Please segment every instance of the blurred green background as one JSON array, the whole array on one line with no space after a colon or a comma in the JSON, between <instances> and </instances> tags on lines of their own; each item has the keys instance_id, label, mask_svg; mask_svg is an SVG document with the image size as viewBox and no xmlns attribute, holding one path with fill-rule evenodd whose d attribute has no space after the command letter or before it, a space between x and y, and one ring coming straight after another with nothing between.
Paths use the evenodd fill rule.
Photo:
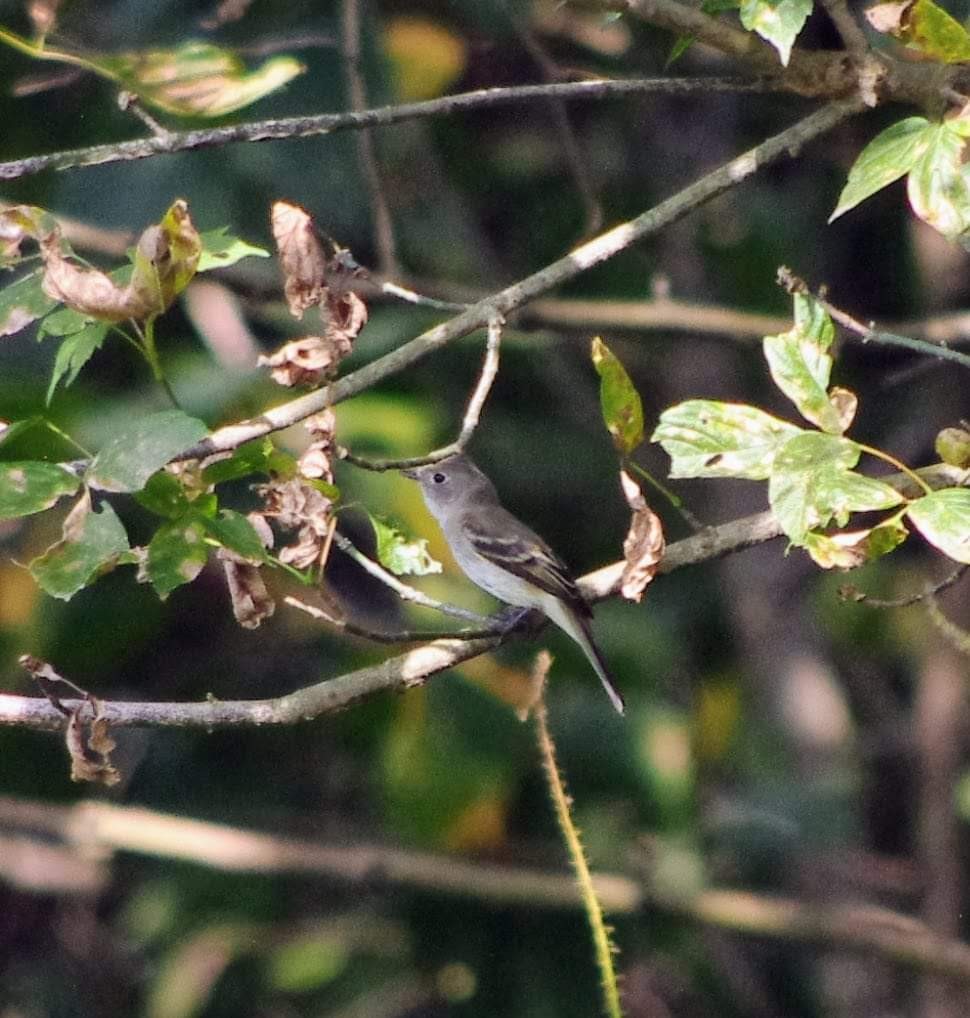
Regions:
<instances>
[{"instance_id":1,"label":"blurred green background","mask_svg":"<svg viewBox=\"0 0 970 1018\"><path fill-rule=\"evenodd\" d=\"M600 1011L586 920L577 908L497 901L486 887L415 887L375 866L358 879L236 873L157 855L76 856L88 867L75 884L55 858L31 881L18 861L59 841L42 811L92 798L338 846L365 845L567 872L530 728L509 707L537 649L520 641L416 689L288 730L117 732L121 785L105 791L71 785L61 739L7 728L0 735L0 1018L52 1016L582 1016ZM962 933L966 747L965 660L940 639L922 607L887 612L838 599L839 583L778 542L658 579L639 606L612 601L597 608L596 634L630 704L627 718L616 718L578 649L556 632L541 635L556 657L548 696L553 732L594 868L634 874L652 903L614 918L629 1016L924 1014L929 986L884 959L716 929L657 899L689 900L706 885L782 895L819 904L874 903L922 916L942 934ZM787 316L790 302L773 280L784 263L864 320L922 319L966 305L968 256L913 219L897 186L826 227L847 170L863 144L901 112L861 116L633 250L586 274L557 296L646 301L663 292L682 301ZM471 451L516 510L580 573L619 559L627 521L588 346L600 333L626 365L643 396L649 428L664 407L693 396L743 401L794 416L770 382L755 334L618 327L605 317L571 329L527 310L509 323L500 371ZM161 603L126 567L64 604L40 593L22 566L60 536L56 513L0 524L0 690L34 693L16 658L30 652L101 698L173 700L271 697L382 659L394 651L345 638L284 606L256 632L237 627L217 567ZM449 298L491 291L543 266L588 236L591 221L552 106L535 102L407 123L374 134L402 264L416 288ZM376 265L372 211L353 134L226 147L5 181L0 200L38 204L99 231L87 257L114 266L129 239L184 197L200 229L219 227L270 249L269 205L279 197L301 204L364 265ZM566 73L662 76L673 38L642 23L548 3L454 0L448 4L384 2L363 5L364 70L372 105L545 79L536 49ZM697 93L568 105L574 142L606 226L643 211L810 110L795 97ZM347 109L336 3L250 3L240 19L207 29L215 3L74 1L63 5L53 44L112 53L206 38L248 53L275 47L305 62L306 74L227 122ZM840 348L834 379L861 396L854 436L916 465L931 461L934 434L970 412L959 371L904 352L849 342ZM482 334L461 341L337 409L339 441L361 455L416 456L454 436L481 361ZM3 48L0 52L0 159L139 137L145 128L116 105L114 87L88 73L59 88L25 88L59 69ZM216 427L288 398L248 361L233 361L210 313L188 297L158 324L161 356L186 409ZM111 340L45 412L79 443L97 449L123 421L166 405L141 361ZM413 483L338 465L343 497L427 536L446 572L418 583L431 594L486 612L494 605L457 573ZM276 260L246 259L219 279L259 351L300 333L284 309ZM0 419L41 413L56 348L26 332L0 341ZM440 625L435 615L402 606L335 552L327 581L363 620L388 627ZM377 299L345 372L401 345L443 316ZM891 598L945 574L948 565L917 542L851 578L864 591ZM675 489L706 524L767 508L762 484L691 481ZM73 456L67 445L38 430L2 448L2 458ZM671 73L731 73L735 68L709 50L691 50ZM137 505L112 500L135 542L150 532ZM970 620L965 582L940 599L957 624ZM829 24L816 14L801 37L806 46L836 46ZM22 3L0 2L0 24L28 34ZM667 458L652 445L637 453L642 466L664 477ZM965 1014L965 992L948 982L934 1000ZM679 516L657 499L670 542L688 534ZM349 510L347 530L366 546L365 519ZM298 450L297 428L279 441ZM275 593L298 592L274 576Z\"/></svg>"}]
</instances>

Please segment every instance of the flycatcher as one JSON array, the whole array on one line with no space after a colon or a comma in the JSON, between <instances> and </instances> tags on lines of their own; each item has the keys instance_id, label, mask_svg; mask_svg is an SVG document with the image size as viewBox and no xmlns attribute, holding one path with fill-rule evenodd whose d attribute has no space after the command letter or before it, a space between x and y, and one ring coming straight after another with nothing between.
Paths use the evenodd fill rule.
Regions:
<instances>
[{"instance_id":1,"label":"flycatcher","mask_svg":"<svg viewBox=\"0 0 970 1018\"><path fill-rule=\"evenodd\" d=\"M529 609L538 609L580 645L599 677L616 710L623 715L625 706L591 634L592 612L564 563L537 534L503 507L493 484L466 455L456 454L434 463L401 472L421 484L426 505L438 522L459 566L474 583L506 604Z\"/></svg>"}]
</instances>

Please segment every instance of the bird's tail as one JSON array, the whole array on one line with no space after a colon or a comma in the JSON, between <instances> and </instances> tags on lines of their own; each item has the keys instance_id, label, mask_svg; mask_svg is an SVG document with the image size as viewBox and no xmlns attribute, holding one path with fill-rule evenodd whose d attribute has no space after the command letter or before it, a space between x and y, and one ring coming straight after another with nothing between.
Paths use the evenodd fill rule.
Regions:
<instances>
[{"instance_id":1,"label":"bird's tail","mask_svg":"<svg viewBox=\"0 0 970 1018\"><path fill-rule=\"evenodd\" d=\"M559 599L554 598L542 608L554 622L578 643L585 653L601 682L615 710L621 715L625 714L625 702L610 674L602 655L594 641L588 620Z\"/></svg>"}]
</instances>

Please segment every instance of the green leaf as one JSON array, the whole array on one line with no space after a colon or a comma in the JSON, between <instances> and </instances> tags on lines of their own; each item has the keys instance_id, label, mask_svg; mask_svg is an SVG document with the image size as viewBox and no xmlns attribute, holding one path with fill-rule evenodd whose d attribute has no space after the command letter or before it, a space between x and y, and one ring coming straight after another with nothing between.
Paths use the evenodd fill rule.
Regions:
<instances>
[{"instance_id":1,"label":"green leaf","mask_svg":"<svg viewBox=\"0 0 970 1018\"><path fill-rule=\"evenodd\" d=\"M869 529L828 535L811 532L806 535L803 545L815 562L823 568L853 569L872 561L892 551L908 537L908 531L897 518Z\"/></svg>"},{"instance_id":2,"label":"green leaf","mask_svg":"<svg viewBox=\"0 0 970 1018\"><path fill-rule=\"evenodd\" d=\"M920 159L929 145L935 126L923 117L914 116L899 121L880 133L863 149L850 170L846 184L828 221L831 222L878 191L909 173Z\"/></svg>"},{"instance_id":3,"label":"green leaf","mask_svg":"<svg viewBox=\"0 0 970 1018\"><path fill-rule=\"evenodd\" d=\"M162 601L176 588L195 579L208 560L209 547L205 540L206 530L203 520L193 513L179 519L162 525L152 538L147 548L146 574Z\"/></svg>"},{"instance_id":4,"label":"green leaf","mask_svg":"<svg viewBox=\"0 0 970 1018\"><path fill-rule=\"evenodd\" d=\"M42 511L51 507L62 497L74 493L80 485L79 478L59 465L38 461L0 462L0 520L23 516Z\"/></svg>"},{"instance_id":5,"label":"green leaf","mask_svg":"<svg viewBox=\"0 0 970 1018\"><path fill-rule=\"evenodd\" d=\"M43 273L39 271L31 273L0 289L0 337L12 335L44 316L58 303L45 294L42 288Z\"/></svg>"},{"instance_id":6,"label":"green leaf","mask_svg":"<svg viewBox=\"0 0 970 1018\"><path fill-rule=\"evenodd\" d=\"M965 140L957 130L952 129L947 122L933 127L929 135L929 143L907 178L907 192L911 206L918 216L949 239L954 239L967 230L970 225L970 187L962 171Z\"/></svg>"},{"instance_id":7,"label":"green leaf","mask_svg":"<svg viewBox=\"0 0 970 1018\"><path fill-rule=\"evenodd\" d=\"M794 403L805 418L829 433L840 434L846 430L855 414L856 398L846 390L834 390L831 395L827 390L832 364L828 351L834 338L834 328L828 313L811 295L796 293L794 297L794 327L786 333L765 337L762 345L774 382Z\"/></svg>"},{"instance_id":8,"label":"green leaf","mask_svg":"<svg viewBox=\"0 0 970 1018\"><path fill-rule=\"evenodd\" d=\"M248 256L269 257L268 251L228 234L228 227L224 226L200 234L201 248L201 256L198 263L197 272L203 272L233 265Z\"/></svg>"},{"instance_id":9,"label":"green leaf","mask_svg":"<svg viewBox=\"0 0 970 1018\"><path fill-rule=\"evenodd\" d=\"M157 515L171 519L179 518L187 512L191 506L184 487L177 477L167 471L161 470L151 476L141 491L135 493L135 499L144 507Z\"/></svg>"},{"instance_id":10,"label":"green leaf","mask_svg":"<svg viewBox=\"0 0 970 1018\"><path fill-rule=\"evenodd\" d=\"M906 510L906 514L913 524L928 541L955 561L970 564L970 490L963 488L945 488L933 492L911 503Z\"/></svg>"},{"instance_id":11,"label":"green leaf","mask_svg":"<svg viewBox=\"0 0 970 1018\"><path fill-rule=\"evenodd\" d=\"M293 477L297 468L296 460L289 454L277 450L269 438L263 438L245 444L236 449L230 457L216 461L205 467L202 473L203 480L206 484L213 485L257 474L273 474L284 477Z\"/></svg>"},{"instance_id":12,"label":"green leaf","mask_svg":"<svg viewBox=\"0 0 970 1018\"><path fill-rule=\"evenodd\" d=\"M662 413L651 440L660 443L672 460L670 478L716 477L734 477L765 481L770 475L776 451L791 438L802 431L796 426L772 416L752 406L705 400L690 400L670 408Z\"/></svg>"},{"instance_id":13,"label":"green leaf","mask_svg":"<svg viewBox=\"0 0 970 1018\"><path fill-rule=\"evenodd\" d=\"M129 548L127 536L123 526L111 506L105 502L100 513L89 510L78 515L70 526L65 523L65 531L71 530L71 534L30 563L29 569L41 588L54 597L67 600L99 575L113 567Z\"/></svg>"},{"instance_id":14,"label":"green leaf","mask_svg":"<svg viewBox=\"0 0 970 1018\"><path fill-rule=\"evenodd\" d=\"M78 331L70 335L66 335L59 346L45 400L49 405L59 381L66 376L65 387L72 384L81 369L101 346L107 334L108 326L102 322L92 321Z\"/></svg>"},{"instance_id":15,"label":"green leaf","mask_svg":"<svg viewBox=\"0 0 970 1018\"><path fill-rule=\"evenodd\" d=\"M644 426L642 405L640 397L622 364L600 338L596 337L592 340L591 354L594 366L600 378L600 399L603 418L617 448L622 455L628 456L642 443L644 436Z\"/></svg>"},{"instance_id":16,"label":"green leaf","mask_svg":"<svg viewBox=\"0 0 970 1018\"><path fill-rule=\"evenodd\" d=\"M793 544L803 545L809 530L826 526L834 520L840 526L844 526L852 512L889 508L902 502L902 496L888 484L851 471L860 458L861 447L846 438L815 432L804 432L790 439L776 454L769 484L769 502L777 520Z\"/></svg>"},{"instance_id":17,"label":"green leaf","mask_svg":"<svg viewBox=\"0 0 970 1018\"><path fill-rule=\"evenodd\" d=\"M970 60L970 36L960 23L932 0L917 0L907 3L881 3L865 10L865 16L877 30L891 35L927 57L942 63L956 63Z\"/></svg>"},{"instance_id":18,"label":"green leaf","mask_svg":"<svg viewBox=\"0 0 970 1018\"><path fill-rule=\"evenodd\" d=\"M250 72L234 51L201 41L188 41L175 48L140 51L95 59L87 58L90 66L99 73L118 82L150 106L178 116L203 117L219 117L245 107L282 87L306 69L300 62L290 56L275 56Z\"/></svg>"},{"instance_id":19,"label":"green leaf","mask_svg":"<svg viewBox=\"0 0 970 1018\"><path fill-rule=\"evenodd\" d=\"M376 552L379 562L387 569L396 575L424 575L442 572L442 565L430 556L427 547L427 540L422 538L409 540L400 530L370 515L377 542Z\"/></svg>"},{"instance_id":20,"label":"green leaf","mask_svg":"<svg viewBox=\"0 0 970 1018\"><path fill-rule=\"evenodd\" d=\"M777 49L782 66L787 66L794 41L811 11L812 5L811 0L742 0L740 8L740 18L745 30L754 31Z\"/></svg>"},{"instance_id":21,"label":"green leaf","mask_svg":"<svg viewBox=\"0 0 970 1018\"><path fill-rule=\"evenodd\" d=\"M209 536L223 547L235 552L253 563L262 563L269 560L266 549L251 522L244 516L232 510L222 510L217 518L203 518L202 522Z\"/></svg>"},{"instance_id":22,"label":"green leaf","mask_svg":"<svg viewBox=\"0 0 970 1018\"><path fill-rule=\"evenodd\" d=\"M201 440L209 432L204 423L178 410L165 410L153 414L140 420L108 442L95 457L85 476L86 481L95 487L109 491L140 491L153 474L177 455Z\"/></svg>"}]
</instances>

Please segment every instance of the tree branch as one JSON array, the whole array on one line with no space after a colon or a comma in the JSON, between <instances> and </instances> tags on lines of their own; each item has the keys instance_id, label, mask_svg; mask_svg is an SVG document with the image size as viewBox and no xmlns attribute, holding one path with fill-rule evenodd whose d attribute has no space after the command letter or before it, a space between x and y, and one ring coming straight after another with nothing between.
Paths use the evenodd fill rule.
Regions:
<instances>
[{"instance_id":1,"label":"tree branch","mask_svg":"<svg viewBox=\"0 0 970 1018\"><path fill-rule=\"evenodd\" d=\"M401 692L424 683L438 673L494 649L512 637L512 631L469 640L457 638L437 640L380 663L306 687L280 697L260 700L209 700L192 703L169 703L101 701L101 716L112 726L188 727L211 729L252 725L287 725L343 710L380 692ZM658 571L665 574L687 566L702 563L780 536L781 530L771 511L717 525L670 545ZM44 698L0 694L0 725L52 731L64 728L65 716ZM580 592L590 601L601 600L618 592L625 564L622 560L588 574L579 580ZM919 470L920 476L934 488L970 484L970 471L941 464ZM913 480L903 474L881 478L904 493L918 493ZM85 701L64 699L59 702L68 712Z\"/></svg>"},{"instance_id":2,"label":"tree branch","mask_svg":"<svg viewBox=\"0 0 970 1018\"><path fill-rule=\"evenodd\" d=\"M391 125L411 120L447 115L500 105L553 99L598 100L655 93L674 94L725 92L771 92L785 90L778 77L779 67L774 66L772 77L754 81L737 78L668 78L585 81L486 89L420 102L381 107L368 110L295 117L170 133L164 137L156 136L53 153L0 163L0 180L12 180L50 170L60 170L134 160L237 143L285 140Z\"/></svg>"},{"instance_id":3,"label":"tree branch","mask_svg":"<svg viewBox=\"0 0 970 1018\"><path fill-rule=\"evenodd\" d=\"M304 840L166 814L144 808L89 801L67 807L0 796L0 830L13 831L19 839L43 836L46 847L53 837L75 854L94 859L116 851L193 863L207 869L233 873L306 874L371 888L381 883L473 899L493 907L572 909L580 907L579 892L573 874L486 863L368 843L346 845ZM924 922L901 913L863 903L829 906L738 890L710 888L678 896L649 877L643 882L621 873L595 873L591 879L604 910L615 915L635 915L649 905L691 921L749 935L863 952L921 971L970 982L970 945L933 932Z\"/></svg>"},{"instance_id":4,"label":"tree branch","mask_svg":"<svg viewBox=\"0 0 970 1018\"><path fill-rule=\"evenodd\" d=\"M864 108L862 99L851 99L827 105L745 153L732 160L636 218L616 226L531 275L485 299L450 320L431 329L388 354L327 386L268 410L256 418L224 427L182 454L181 458L201 458L217 452L231 450L246 442L290 426L311 415L351 397L400 372L440 348L587 271L674 222L785 155L794 156L806 144Z\"/></svg>"}]
</instances>

